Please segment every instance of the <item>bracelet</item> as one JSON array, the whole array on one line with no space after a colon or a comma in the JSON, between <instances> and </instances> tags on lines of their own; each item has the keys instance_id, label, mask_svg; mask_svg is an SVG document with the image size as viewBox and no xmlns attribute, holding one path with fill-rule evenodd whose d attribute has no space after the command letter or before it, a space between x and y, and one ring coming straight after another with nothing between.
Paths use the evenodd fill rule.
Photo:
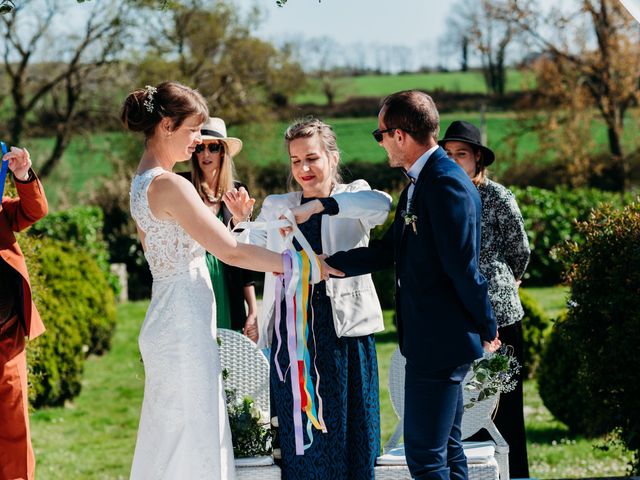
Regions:
<instances>
[{"instance_id":1,"label":"bracelet","mask_svg":"<svg viewBox=\"0 0 640 480\"><path fill-rule=\"evenodd\" d=\"M251 214L245 217L245 218L237 220L235 216L232 216L232 220L235 225L240 224L238 223L246 222L250 221L251 217Z\"/></svg>"}]
</instances>

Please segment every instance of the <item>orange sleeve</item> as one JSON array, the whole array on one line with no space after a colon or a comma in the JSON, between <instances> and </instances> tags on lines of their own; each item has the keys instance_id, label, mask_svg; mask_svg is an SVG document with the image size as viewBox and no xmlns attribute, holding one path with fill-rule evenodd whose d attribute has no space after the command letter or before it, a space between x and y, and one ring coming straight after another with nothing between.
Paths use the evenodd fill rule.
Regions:
<instances>
[{"instance_id":1,"label":"orange sleeve","mask_svg":"<svg viewBox=\"0 0 640 480\"><path fill-rule=\"evenodd\" d=\"M42 218L48 213L48 204L42 184L31 170L32 179L23 182L16 179L15 184L19 197L15 198L4 197L2 200L2 207L7 217L13 231L17 232L23 230Z\"/></svg>"}]
</instances>

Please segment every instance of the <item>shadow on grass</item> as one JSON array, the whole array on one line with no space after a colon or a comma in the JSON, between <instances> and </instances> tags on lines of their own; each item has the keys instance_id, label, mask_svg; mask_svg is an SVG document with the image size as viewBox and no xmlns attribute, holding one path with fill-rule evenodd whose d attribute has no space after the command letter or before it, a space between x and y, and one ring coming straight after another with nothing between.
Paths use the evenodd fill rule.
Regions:
<instances>
[{"instance_id":1,"label":"shadow on grass","mask_svg":"<svg viewBox=\"0 0 640 480\"><path fill-rule=\"evenodd\" d=\"M528 425L526 432L527 440L534 443L543 444L552 444L552 442L559 442L563 439L572 440L582 439L583 437L573 434L565 427L561 425L553 426L546 425L544 426L534 426Z\"/></svg>"}]
</instances>

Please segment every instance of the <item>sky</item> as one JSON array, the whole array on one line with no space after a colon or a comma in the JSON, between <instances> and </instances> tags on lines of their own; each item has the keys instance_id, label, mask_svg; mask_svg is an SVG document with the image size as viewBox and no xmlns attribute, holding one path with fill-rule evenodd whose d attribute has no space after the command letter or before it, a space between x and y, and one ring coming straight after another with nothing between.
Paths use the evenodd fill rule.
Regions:
<instances>
[{"instance_id":1,"label":"sky","mask_svg":"<svg viewBox=\"0 0 640 480\"><path fill-rule=\"evenodd\" d=\"M275 0L234 0L241 10L246 12L252 5L258 5L265 14L264 21L256 33L260 37L277 43L304 38L330 37L349 52L339 54L359 55L365 50L356 48L358 44L372 46L380 52L387 51L384 61L388 63L394 61L394 49L399 57L398 48L411 49L411 64L408 69L415 69L421 66L435 67L442 63L443 56L440 40L445 32L452 13L452 8L457 2L453 0L320 0L289 0L284 7L278 7ZM558 0L540 0L541 8L547 8ZM381 55L378 59L369 58L369 64L382 61Z\"/></svg>"},{"instance_id":2,"label":"sky","mask_svg":"<svg viewBox=\"0 0 640 480\"><path fill-rule=\"evenodd\" d=\"M258 4L265 11L267 18L259 34L268 36L272 39L282 36L292 35L319 36L325 35L333 37L344 43L353 43L358 42L415 45L438 36L442 33L445 21L453 1L447 0L321 0L289 0L284 7L277 7L275 0L259 0ZM254 4L255 0L235 0L244 8Z\"/></svg>"}]
</instances>

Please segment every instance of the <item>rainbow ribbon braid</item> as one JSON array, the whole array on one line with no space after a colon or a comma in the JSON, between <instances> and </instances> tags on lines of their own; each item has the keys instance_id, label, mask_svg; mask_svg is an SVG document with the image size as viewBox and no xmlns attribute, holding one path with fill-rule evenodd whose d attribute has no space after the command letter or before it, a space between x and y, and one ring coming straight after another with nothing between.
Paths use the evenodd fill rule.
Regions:
<instances>
[{"instance_id":1,"label":"rainbow ribbon braid","mask_svg":"<svg viewBox=\"0 0 640 480\"><path fill-rule=\"evenodd\" d=\"M276 281L274 333L276 337L275 368L280 382L286 382L286 371L290 371L290 379L293 402L292 410L296 451L296 455L302 455L313 444L313 428L326 433L327 429L323 417L323 402L320 393L320 374L317 368L315 355L311 358L309 347L311 341L315 348L314 317L311 301L313 293L313 285L321 280L321 269L317 256L308 242L297 226L293 214L288 209L283 215L285 219L268 222L245 222L238 224L235 228L245 230L244 235L248 235L249 230L272 230L287 227L293 230L287 237L288 249L283 252L283 272ZM279 353L283 345L280 330L281 321L286 322L286 346L289 357L289 364L284 372L278 360ZM304 444L303 425L303 411L306 417L305 429L307 433L308 443ZM298 252L292 244L294 237L303 249ZM315 373L315 384L311 375L311 368ZM282 307L285 303L284 313Z\"/></svg>"}]
</instances>

